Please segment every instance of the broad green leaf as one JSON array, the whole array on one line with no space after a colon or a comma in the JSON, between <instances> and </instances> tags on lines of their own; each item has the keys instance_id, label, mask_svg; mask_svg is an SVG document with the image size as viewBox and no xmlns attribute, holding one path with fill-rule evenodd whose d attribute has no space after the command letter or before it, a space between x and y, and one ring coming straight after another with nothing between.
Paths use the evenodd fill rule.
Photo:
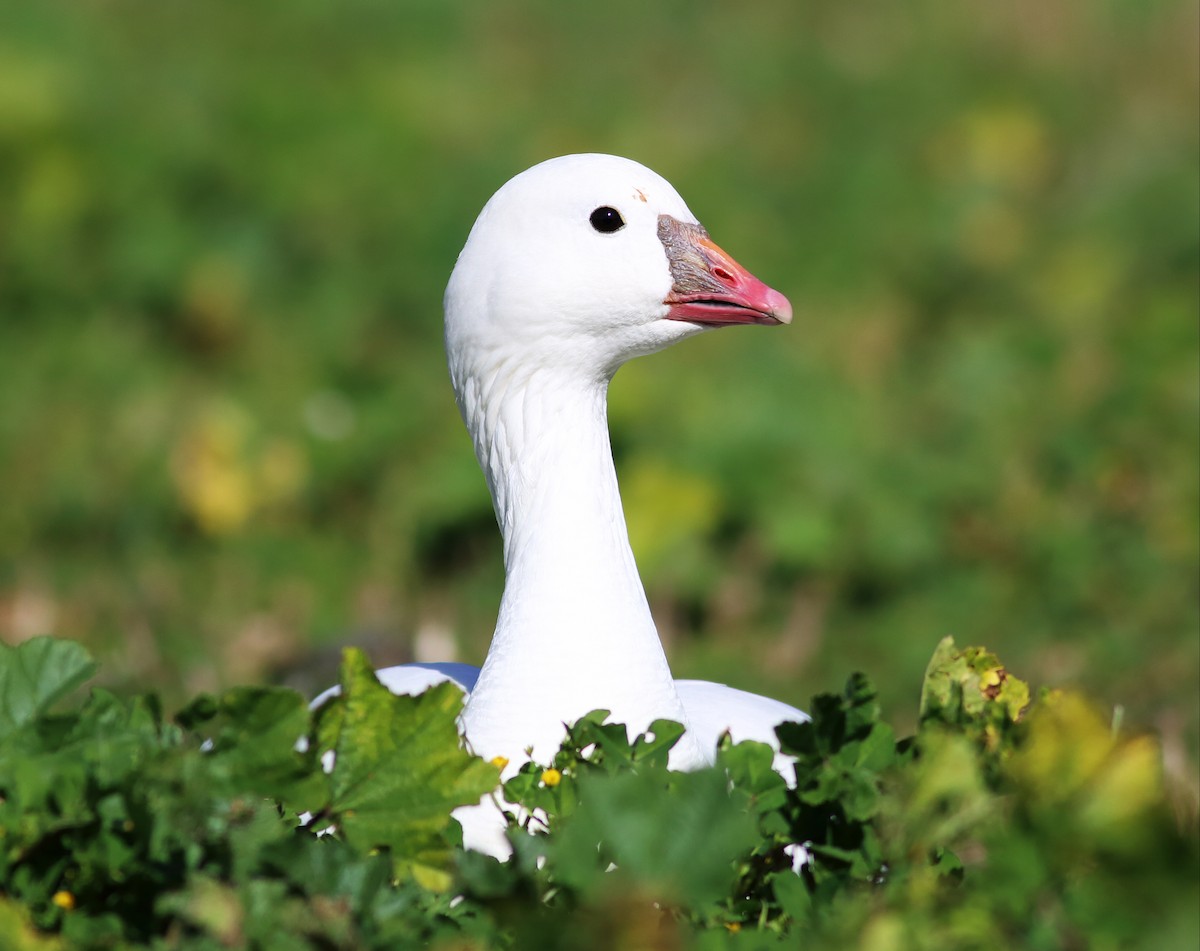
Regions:
<instances>
[{"instance_id":1,"label":"broad green leaf","mask_svg":"<svg viewBox=\"0 0 1200 951\"><path fill-rule=\"evenodd\" d=\"M580 777L580 804L574 815L560 826L549 842L551 861L562 880L579 888L632 887L667 900L705 903L724 896L732 884L732 863L750 852L758 842L757 823L730 795L724 770L708 769L690 773L646 772ZM606 871L610 859L618 867L611 874Z\"/></svg>"},{"instance_id":2,"label":"broad green leaf","mask_svg":"<svg viewBox=\"0 0 1200 951\"><path fill-rule=\"evenodd\" d=\"M74 642L47 637L35 637L14 647L0 643L0 738L48 710L55 702L86 681L97 670L97 665L83 646Z\"/></svg>"},{"instance_id":3,"label":"broad green leaf","mask_svg":"<svg viewBox=\"0 0 1200 951\"><path fill-rule=\"evenodd\" d=\"M266 865L284 875L297 887L309 890L351 896L360 904L366 903L392 880L391 862L388 856L379 853L364 856L346 842L335 836L310 837L293 835L267 844L262 851L262 858Z\"/></svg>"},{"instance_id":4,"label":"broad green leaf","mask_svg":"<svg viewBox=\"0 0 1200 951\"><path fill-rule=\"evenodd\" d=\"M451 850L445 834L450 826L452 808L474 803L498 786L499 768L467 753L460 745L456 719L462 705L462 692L453 683L438 684L418 696L395 696L376 680L372 667L360 650L345 651L342 672L341 712L333 746L337 761L330 777L331 796L328 811L347 841L364 851L388 847L399 871L420 881L447 885Z\"/></svg>"},{"instance_id":5,"label":"broad green leaf","mask_svg":"<svg viewBox=\"0 0 1200 951\"><path fill-rule=\"evenodd\" d=\"M264 796L282 800L297 811L309 808L324 795L327 785L317 763L315 753L297 752L297 743L309 730L310 714L306 700L294 690L274 687L245 687L228 690L218 698L201 696L178 715L177 720L205 736L210 746L208 753L211 763L222 771L222 780L233 790L241 792L252 791Z\"/></svg>"}]
</instances>

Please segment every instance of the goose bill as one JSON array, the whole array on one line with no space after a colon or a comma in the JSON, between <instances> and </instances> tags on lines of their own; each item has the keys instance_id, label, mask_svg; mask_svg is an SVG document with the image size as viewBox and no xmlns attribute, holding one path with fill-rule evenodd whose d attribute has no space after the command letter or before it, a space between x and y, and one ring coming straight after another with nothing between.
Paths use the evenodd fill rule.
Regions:
<instances>
[{"instance_id":1,"label":"goose bill","mask_svg":"<svg viewBox=\"0 0 1200 951\"><path fill-rule=\"evenodd\" d=\"M668 214L659 217L658 233L668 259L673 285L664 302L669 307L667 318L704 325L747 324L773 325L791 323L792 309L787 298L752 275L714 242L700 224L679 221Z\"/></svg>"}]
</instances>

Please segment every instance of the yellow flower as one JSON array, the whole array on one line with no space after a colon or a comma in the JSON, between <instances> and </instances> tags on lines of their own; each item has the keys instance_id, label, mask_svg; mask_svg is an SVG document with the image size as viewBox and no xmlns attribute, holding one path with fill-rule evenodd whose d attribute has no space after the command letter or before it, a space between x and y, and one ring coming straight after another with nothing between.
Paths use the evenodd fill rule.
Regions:
<instances>
[{"instance_id":1,"label":"yellow flower","mask_svg":"<svg viewBox=\"0 0 1200 951\"><path fill-rule=\"evenodd\" d=\"M561 782L562 774L558 769L552 767L543 771L541 778L541 782L548 787L556 787Z\"/></svg>"},{"instance_id":2,"label":"yellow flower","mask_svg":"<svg viewBox=\"0 0 1200 951\"><path fill-rule=\"evenodd\" d=\"M732 935L740 932L742 925L738 922L727 922L723 925Z\"/></svg>"},{"instance_id":3,"label":"yellow flower","mask_svg":"<svg viewBox=\"0 0 1200 951\"><path fill-rule=\"evenodd\" d=\"M51 900L53 904L64 910L69 911L75 907L75 897L70 891L60 890L53 895Z\"/></svg>"},{"instance_id":4,"label":"yellow flower","mask_svg":"<svg viewBox=\"0 0 1200 951\"><path fill-rule=\"evenodd\" d=\"M502 771L510 762L509 758L499 755L494 757L490 760L490 764Z\"/></svg>"}]
</instances>

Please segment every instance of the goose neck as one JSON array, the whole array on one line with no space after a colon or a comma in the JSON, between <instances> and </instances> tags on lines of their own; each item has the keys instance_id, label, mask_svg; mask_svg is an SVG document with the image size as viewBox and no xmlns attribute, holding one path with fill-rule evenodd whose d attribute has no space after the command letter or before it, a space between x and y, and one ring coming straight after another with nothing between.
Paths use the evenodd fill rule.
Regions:
<instances>
[{"instance_id":1,"label":"goose neck","mask_svg":"<svg viewBox=\"0 0 1200 951\"><path fill-rule=\"evenodd\" d=\"M486 383L459 387L460 404L487 479L504 539L506 582L492 645L463 717L469 739L482 755L518 756L504 744L512 737L524 737L537 756L551 756L562 735L562 725L596 708L609 709L614 719L640 732L659 716L687 722L648 605L628 539L612 457L606 415L607 379L581 382L549 369L515 378L494 374Z\"/></svg>"}]
</instances>

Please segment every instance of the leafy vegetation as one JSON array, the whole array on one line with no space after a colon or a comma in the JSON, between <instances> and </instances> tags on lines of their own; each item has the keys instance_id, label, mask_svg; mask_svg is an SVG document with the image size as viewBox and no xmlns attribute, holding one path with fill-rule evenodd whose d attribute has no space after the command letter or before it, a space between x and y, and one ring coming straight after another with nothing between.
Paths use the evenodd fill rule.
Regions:
<instances>
[{"instance_id":1,"label":"leafy vegetation","mask_svg":"<svg viewBox=\"0 0 1200 951\"><path fill-rule=\"evenodd\" d=\"M1001 5L764 3L316 2L170 4L41 2L0 7L0 639L17 647L0 673L5 894L0 931L14 945L400 946L404 942L695 943L744 947L802 932L811 947L1186 947L1200 740L1198 263L1197 6L1184 0L1049 0ZM611 392L614 441L632 538L676 675L723 680L806 707L816 689L848 681L845 693L814 702L815 726L786 736L801 752L801 785L786 793L753 746L722 751L730 811L714 778L661 772L665 727L637 748L599 721L584 721L547 780L530 766L506 797L546 811L554 832L525 839L511 867L455 851L442 826L449 803L482 785L485 771L454 754L449 693L393 708L348 661L349 706L319 722L287 691L223 686L287 680L308 696L334 678L341 643L369 644L375 661L482 659L503 580L492 511L444 378L439 296L474 214L504 179L546 156L585 149L626 153L667 175L726 249L796 303L792 328L709 335L621 370ZM409 801L407 825L371 799L418 795L395 773L377 787L353 781L376 754L403 748L423 763L436 798ZM1032 706L989 654L944 648L915 702L932 637L987 643L1032 678ZM712 844L667 848L686 805L712 827ZM319 841L293 827L297 809L318 812L342 833ZM313 757L342 743L346 774L325 779ZM51 708L93 675L98 678L84 709ZM785 873L795 839L813 843L807 872ZM606 841L617 814L645 839ZM611 873L581 843L592 838L620 861ZM309 734L313 755L292 751L289 737ZM55 632L81 648L36 639Z\"/></svg>"},{"instance_id":2,"label":"leafy vegetation","mask_svg":"<svg viewBox=\"0 0 1200 951\"><path fill-rule=\"evenodd\" d=\"M302 673L306 691L333 681L341 643L370 645L377 661L482 659L500 595L501 557L487 496L449 392L441 350L440 294L472 220L490 193L515 172L552 154L592 149L631 155L668 176L723 247L796 303L793 327L712 334L621 370L612 388L614 439L633 541L676 675L721 680L802 706L817 687L865 670L891 710L908 711L933 635L986 643L1046 683L1073 684L1161 733L1176 775L1192 781L1199 742L1197 263L1200 258L1195 5L1187 0L1057 0L990 7L871 3L642 4L319 2L164 4L46 0L0 8L0 621L6 642L54 632L90 646L110 687L155 684L178 703L196 691Z\"/></svg>"},{"instance_id":3,"label":"leafy vegetation","mask_svg":"<svg viewBox=\"0 0 1200 951\"><path fill-rule=\"evenodd\" d=\"M417 697L392 697L375 679L360 652L346 652L339 700L311 713L300 695L283 688L241 688L196 699L170 720L151 694L125 701L95 687L74 709L52 709L89 660L74 642L38 639L0 652L0 678L36 702L13 708L0 731L0 932L8 947L53 948L699 948L936 949L1185 948L1200 926L1200 848L1194 815L1182 824L1169 810L1156 742L1115 729L1077 693L1045 693L1030 705L1026 687L987 652L942 642L928 668L917 735L897 741L866 678L855 674L841 694L814 697L812 722L780 727L781 748L796 758L794 786L772 768L774 751L761 743L721 743L714 767L687 774L667 771L667 755L682 729L666 720L632 740L600 710L574 724L551 764L526 763L503 787L514 853L507 863L456 847L451 808L475 802L497 786L499 769L462 751L454 725L461 694L446 684Z\"/></svg>"}]
</instances>

